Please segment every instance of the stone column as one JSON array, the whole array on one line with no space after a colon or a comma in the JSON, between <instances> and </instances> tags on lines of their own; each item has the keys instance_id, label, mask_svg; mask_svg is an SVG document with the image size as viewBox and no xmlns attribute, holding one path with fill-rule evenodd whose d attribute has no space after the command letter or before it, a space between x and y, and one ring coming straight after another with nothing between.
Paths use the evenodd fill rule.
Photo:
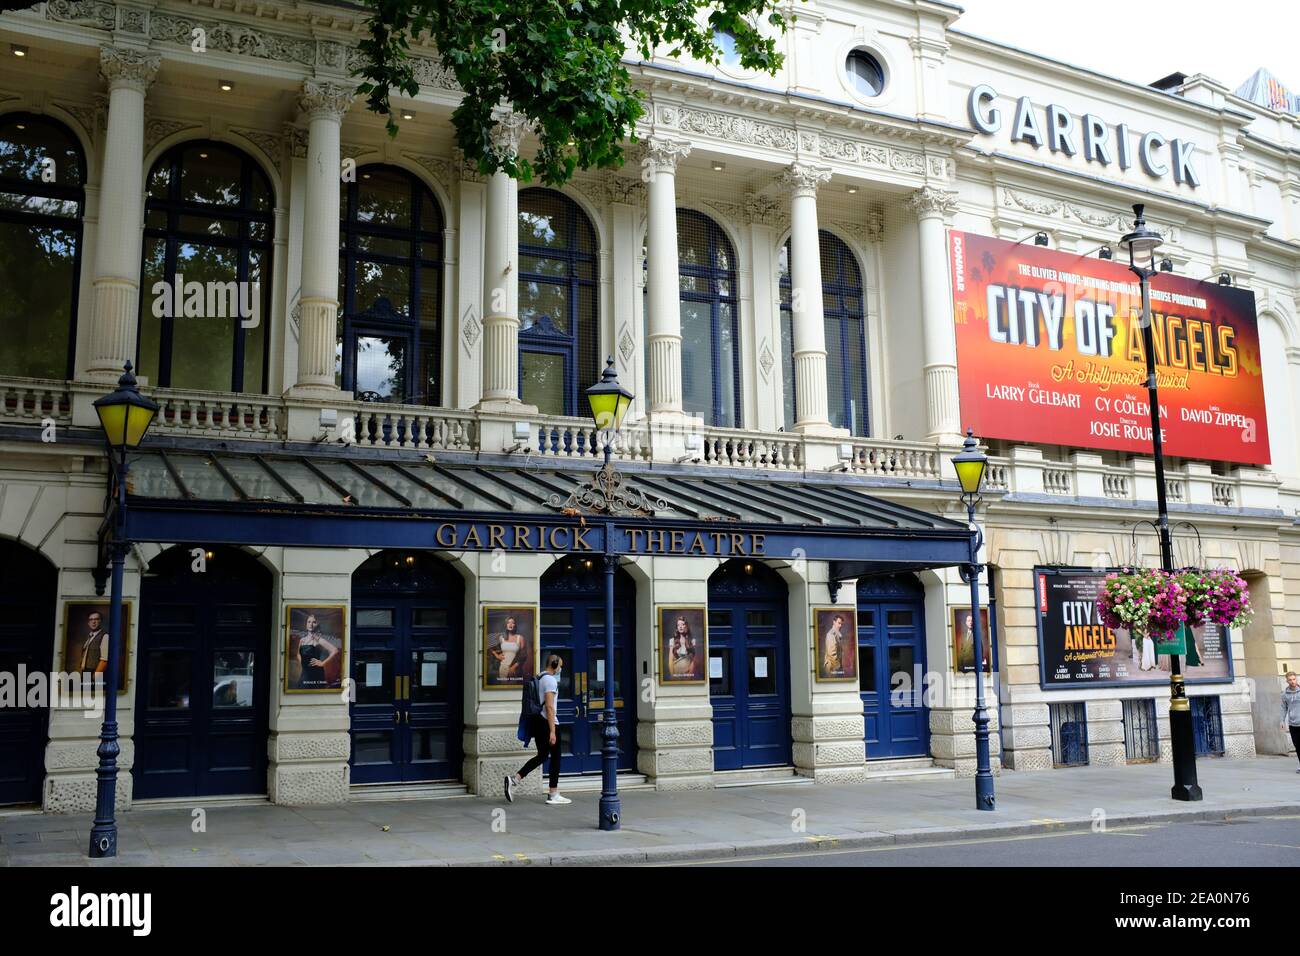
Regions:
<instances>
[{"instance_id":1,"label":"stone column","mask_svg":"<svg viewBox=\"0 0 1300 956\"><path fill-rule=\"evenodd\" d=\"M308 135L299 308L298 373L294 392L325 395L336 391L334 371L337 332L339 253L339 217L341 182L340 132L342 119L352 103L354 93L351 87L309 80L304 83L298 106L308 122Z\"/></svg>"},{"instance_id":2,"label":"stone column","mask_svg":"<svg viewBox=\"0 0 1300 956\"><path fill-rule=\"evenodd\" d=\"M648 186L647 289L649 366L646 372L650 415L664 413L680 415L682 411L681 344L678 244L676 217L675 172L678 161L690 153L690 145L684 142L653 136L647 142Z\"/></svg>"},{"instance_id":3,"label":"stone column","mask_svg":"<svg viewBox=\"0 0 1300 956\"><path fill-rule=\"evenodd\" d=\"M928 186L912 194L908 202L918 216L923 340L923 356L927 402L927 440L948 444L960 444L962 434L959 419L956 348L948 276L949 271L946 237L946 218L957 205L956 195Z\"/></svg>"},{"instance_id":4,"label":"stone column","mask_svg":"<svg viewBox=\"0 0 1300 956\"><path fill-rule=\"evenodd\" d=\"M488 181L486 192L486 217L484 235L484 324L482 388L480 407L492 405L502 412L521 405L518 392L519 360L517 181L501 170L496 170ZM500 109L494 114L496 122L492 132L492 149L497 156L516 155L528 125L525 116L508 109Z\"/></svg>"},{"instance_id":5,"label":"stone column","mask_svg":"<svg viewBox=\"0 0 1300 956\"><path fill-rule=\"evenodd\" d=\"M117 382L125 362L135 360L142 233L145 93L159 69L160 55L103 46L100 52L100 69L109 86L109 108L95 249L91 348L86 377L94 381Z\"/></svg>"},{"instance_id":6,"label":"stone column","mask_svg":"<svg viewBox=\"0 0 1300 956\"><path fill-rule=\"evenodd\" d=\"M782 180L791 190L791 276L794 366L797 417L795 431L824 433L829 431L827 387L827 362L816 197L817 185L829 180L832 172L827 168L796 162L783 171Z\"/></svg>"}]
</instances>

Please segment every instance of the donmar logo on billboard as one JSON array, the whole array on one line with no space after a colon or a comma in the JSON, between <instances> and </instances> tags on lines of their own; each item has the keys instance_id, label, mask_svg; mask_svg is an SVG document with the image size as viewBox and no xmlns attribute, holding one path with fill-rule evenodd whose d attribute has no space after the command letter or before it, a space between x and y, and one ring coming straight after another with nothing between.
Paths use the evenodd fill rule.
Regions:
<instances>
[{"instance_id":1,"label":"donmar logo on billboard","mask_svg":"<svg viewBox=\"0 0 1300 956\"><path fill-rule=\"evenodd\" d=\"M950 244L962 424L984 437L1135 452L1149 451L1152 439L1141 322L1141 296L1136 277L1122 264L952 230ZM1151 304L1162 440L1166 454L1251 464L1270 463L1259 339L1253 292L1161 273L1152 279Z\"/></svg>"}]
</instances>

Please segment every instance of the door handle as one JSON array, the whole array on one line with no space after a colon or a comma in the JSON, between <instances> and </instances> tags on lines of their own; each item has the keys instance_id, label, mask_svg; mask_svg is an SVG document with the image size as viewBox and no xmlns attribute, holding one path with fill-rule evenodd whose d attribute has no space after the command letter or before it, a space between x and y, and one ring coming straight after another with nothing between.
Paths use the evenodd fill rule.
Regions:
<instances>
[{"instance_id":1,"label":"door handle","mask_svg":"<svg viewBox=\"0 0 1300 956\"><path fill-rule=\"evenodd\" d=\"M402 694L402 680L401 676L394 676L394 701L399 702L403 699Z\"/></svg>"},{"instance_id":2,"label":"door handle","mask_svg":"<svg viewBox=\"0 0 1300 956\"><path fill-rule=\"evenodd\" d=\"M402 679L402 699L408 701L410 700L410 683L411 679L410 675L405 675Z\"/></svg>"}]
</instances>

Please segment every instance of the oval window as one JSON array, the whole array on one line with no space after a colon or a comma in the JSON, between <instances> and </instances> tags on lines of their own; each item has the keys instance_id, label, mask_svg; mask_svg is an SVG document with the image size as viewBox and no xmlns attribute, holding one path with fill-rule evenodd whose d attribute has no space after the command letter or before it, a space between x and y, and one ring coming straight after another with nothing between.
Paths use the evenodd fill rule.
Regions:
<instances>
[{"instance_id":1,"label":"oval window","mask_svg":"<svg viewBox=\"0 0 1300 956\"><path fill-rule=\"evenodd\" d=\"M714 43L718 50L721 63L727 66L738 66L740 62L740 55L736 48L736 37L730 30L716 29L713 34Z\"/></svg>"},{"instance_id":2,"label":"oval window","mask_svg":"<svg viewBox=\"0 0 1300 956\"><path fill-rule=\"evenodd\" d=\"M885 76L883 67L875 57L864 50L854 50L848 56L846 62L846 72L850 83L854 90L862 96L871 97L879 96L885 87Z\"/></svg>"}]
</instances>

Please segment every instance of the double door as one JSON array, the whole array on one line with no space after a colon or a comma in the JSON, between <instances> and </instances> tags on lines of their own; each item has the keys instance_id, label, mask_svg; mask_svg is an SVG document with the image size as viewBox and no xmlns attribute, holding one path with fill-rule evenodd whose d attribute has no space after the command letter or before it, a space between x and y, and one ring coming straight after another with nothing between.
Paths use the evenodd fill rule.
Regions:
<instances>
[{"instance_id":1,"label":"double door","mask_svg":"<svg viewBox=\"0 0 1300 956\"><path fill-rule=\"evenodd\" d=\"M618 594L614 614L614 663L609 668L607 658L604 603L587 600L548 600L544 592L541 619L541 653L538 664L540 669L552 653L564 660L557 695L557 719L562 757L561 772L567 774L599 773L601 769L605 707L605 681L612 677L614 684L614 713L618 733L618 770L634 769L636 690L632 656L628 651L632 619L632 602Z\"/></svg>"},{"instance_id":2,"label":"double door","mask_svg":"<svg viewBox=\"0 0 1300 956\"><path fill-rule=\"evenodd\" d=\"M140 798L266 793L268 713L272 615L266 574L249 559L231 551L220 552L207 573L190 572L188 553L181 552L164 560L173 572L143 579L141 593L140 651L137 658L135 727L134 796ZM245 564L246 578L221 566Z\"/></svg>"},{"instance_id":3,"label":"double door","mask_svg":"<svg viewBox=\"0 0 1300 956\"><path fill-rule=\"evenodd\" d=\"M791 763L791 743L785 602L723 602L710 599L708 637L710 700L713 712L714 762L715 770L730 770L762 766L783 766Z\"/></svg>"},{"instance_id":4,"label":"double door","mask_svg":"<svg viewBox=\"0 0 1300 956\"><path fill-rule=\"evenodd\" d=\"M860 690L863 707L867 759L927 756L929 749L928 710L924 703L925 681L925 661L923 607L919 601L860 603L858 609L858 642Z\"/></svg>"},{"instance_id":5,"label":"double door","mask_svg":"<svg viewBox=\"0 0 1300 956\"><path fill-rule=\"evenodd\" d=\"M57 572L38 555L10 542L0 541L0 674L13 675L17 706L0 707L0 804L39 803L44 775L49 711L47 706L28 706L26 674L49 674L52 667L57 580Z\"/></svg>"},{"instance_id":6,"label":"double door","mask_svg":"<svg viewBox=\"0 0 1300 956\"><path fill-rule=\"evenodd\" d=\"M361 597L354 594L351 702L352 783L424 782L459 778L461 760L460 640L459 615L450 603L414 596Z\"/></svg>"}]
</instances>

